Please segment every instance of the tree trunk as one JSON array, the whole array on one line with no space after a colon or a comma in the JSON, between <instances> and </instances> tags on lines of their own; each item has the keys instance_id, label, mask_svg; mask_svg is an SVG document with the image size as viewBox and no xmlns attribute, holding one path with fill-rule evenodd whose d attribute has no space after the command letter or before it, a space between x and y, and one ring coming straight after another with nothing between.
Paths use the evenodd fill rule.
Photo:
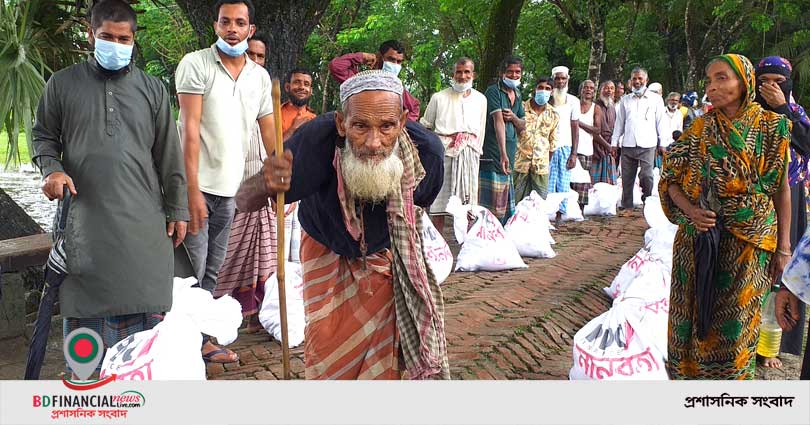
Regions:
<instances>
[{"instance_id":1,"label":"tree trunk","mask_svg":"<svg viewBox=\"0 0 810 425\"><path fill-rule=\"evenodd\" d=\"M481 77L478 81L478 90L484 92L487 86L498 78L500 64L506 57L511 55L513 50L517 23L524 0L501 0L493 2L486 37L484 56L482 57Z\"/></svg>"},{"instance_id":2,"label":"tree trunk","mask_svg":"<svg viewBox=\"0 0 810 425\"><path fill-rule=\"evenodd\" d=\"M602 75L602 80L610 79L625 82L623 73L629 51L628 50L630 44L629 42L632 38L635 30L639 7L639 0L635 0L628 6L629 10L629 15L627 25L625 31L627 41L623 43L616 53L608 57L608 64L603 68ZM613 51L612 50L605 48L609 51Z\"/></svg>"},{"instance_id":3,"label":"tree trunk","mask_svg":"<svg viewBox=\"0 0 810 425\"><path fill-rule=\"evenodd\" d=\"M43 233L42 228L4 191L0 187L0 240L12 239L36 234Z\"/></svg>"},{"instance_id":4,"label":"tree trunk","mask_svg":"<svg viewBox=\"0 0 810 425\"><path fill-rule=\"evenodd\" d=\"M266 67L271 75L282 80L295 67L309 36L332 0L298 0L294 1L274 0L258 0L254 2L256 8L254 21L258 31L265 33L270 42ZM188 18L200 41L200 47L206 47L214 42L213 27L216 17L213 8L217 0L175 0Z\"/></svg>"},{"instance_id":5,"label":"tree trunk","mask_svg":"<svg viewBox=\"0 0 810 425\"><path fill-rule=\"evenodd\" d=\"M688 62L687 73L685 83L685 88L690 90L696 88L696 83L698 79L697 71L698 61L695 43L692 39L691 34L691 24L690 13L692 6L692 0L687 0L684 15L684 31L686 42L687 64Z\"/></svg>"},{"instance_id":6,"label":"tree trunk","mask_svg":"<svg viewBox=\"0 0 810 425\"><path fill-rule=\"evenodd\" d=\"M605 48L605 35L606 29L607 11L604 6L607 2L591 2L588 7L590 16L590 20L589 27L591 35L591 43L588 68L588 79L593 80L598 87Z\"/></svg>"}]
</instances>

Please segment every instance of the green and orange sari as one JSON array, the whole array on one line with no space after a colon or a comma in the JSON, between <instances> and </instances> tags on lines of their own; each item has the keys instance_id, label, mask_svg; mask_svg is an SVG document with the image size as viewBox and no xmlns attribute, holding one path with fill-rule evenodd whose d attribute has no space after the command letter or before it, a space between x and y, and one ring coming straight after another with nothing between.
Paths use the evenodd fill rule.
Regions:
<instances>
[{"instance_id":1,"label":"green and orange sari","mask_svg":"<svg viewBox=\"0 0 810 425\"><path fill-rule=\"evenodd\" d=\"M750 61L742 55L729 54L716 58L728 62L745 86L746 96L736 117L727 117L717 108L694 121L684 135L671 146L664 163L659 190L663 208L670 221L679 225L673 248L673 262L668 339L668 366L672 379L753 379L755 367L762 298L772 284L768 271L768 265L777 244L777 219L772 199L783 183L790 140L790 122L783 116L763 109L755 101L755 71ZM709 180L718 214L726 228L721 232L719 254L715 278L716 302L711 314L711 326L708 334L702 341L697 335L697 320L694 246L698 232L687 216L675 204L668 195L669 185L678 184L692 203L696 204L702 193L702 184Z\"/></svg>"}]
</instances>

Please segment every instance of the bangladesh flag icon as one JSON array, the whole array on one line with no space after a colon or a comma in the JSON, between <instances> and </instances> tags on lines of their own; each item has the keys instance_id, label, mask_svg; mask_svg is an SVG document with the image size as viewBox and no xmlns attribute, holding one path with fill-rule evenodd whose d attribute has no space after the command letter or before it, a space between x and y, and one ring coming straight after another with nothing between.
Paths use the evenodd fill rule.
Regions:
<instances>
[{"instance_id":1,"label":"bangladesh flag icon","mask_svg":"<svg viewBox=\"0 0 810 425\"><path fill-rule=\"evenodd\" d=\"M103 343L99 334L88 328L80 328L71 332L65 337L63 350L66 360L71 369L81 380L85 380L91 376L101 361L104 349Z\"/></svg>"}]
</instances>

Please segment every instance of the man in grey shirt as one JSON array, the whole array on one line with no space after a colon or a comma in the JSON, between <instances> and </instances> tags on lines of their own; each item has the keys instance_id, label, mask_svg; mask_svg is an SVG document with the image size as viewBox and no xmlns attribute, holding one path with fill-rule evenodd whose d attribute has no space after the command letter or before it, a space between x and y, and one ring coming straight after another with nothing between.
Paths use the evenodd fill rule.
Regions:
<instances>
[{"instance_id":1,"label":"man in grey shirt","mask_svg":"<svg viewBox=\"0 0 810 425\"><path fill-rule=\"evenodd\" d=\"M146 74L131 63L137 16L128 4L120 0L104 0L92 8L88 38L95 54L84 62L59 71L49 79L39 105L33 130L33 160L44 176L43 192L51 200L62 199L64 186L68 187L73 196L65 234L67 276L60 288L60 310L66 321L65 334L79 327L89 327L102 335L107 348L133 333L151 328L160 320L154 314L168 311L172 305L173 248L183 241L189 216L187 205L187 184L180 144L169 104L169 93L159 80Z\"/></svg>"}]
</instances>

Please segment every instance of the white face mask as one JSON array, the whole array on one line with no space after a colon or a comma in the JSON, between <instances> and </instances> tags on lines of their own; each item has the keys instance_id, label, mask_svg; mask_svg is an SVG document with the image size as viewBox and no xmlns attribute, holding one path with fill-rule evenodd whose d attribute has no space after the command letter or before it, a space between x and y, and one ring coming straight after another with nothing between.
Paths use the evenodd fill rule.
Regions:
<instances>
[{"instance_id":1,"label":"white face mask","mask_svg":"<svg viewBox=\"0 0 810 425\"><path fill-rule=\"evenodd\" d=\"M472 87L472 81L469 81L465 83L460 83L454 80L452 82L452 88L455 92L460 93L464 93L471 89Z\"/></svg>"},{"instance_id":2,"label":"white face mask","mask_svg":"<svg viewBox=\"0 0 810 425\"><path fill-rule=\"evenodd\" d=\"M389 72L397 76L400 73L402 66L401 64L397 64L390 62L384 61L386 62L383 62L382 70Z\"/></svg>"},{"instance_id":3,"label":"white face mask","mask_svg":"<svg viewBox=\"0 0 810 425\"><path fill-rule=\"evenodd\" d=\"M246 52L248 48L248 44L247 39L243 40L233 47L220 37L217 38L216 45L221 51L228 56L233 57L238 57L242 55Z\"/></svg>"}]
</instances>

